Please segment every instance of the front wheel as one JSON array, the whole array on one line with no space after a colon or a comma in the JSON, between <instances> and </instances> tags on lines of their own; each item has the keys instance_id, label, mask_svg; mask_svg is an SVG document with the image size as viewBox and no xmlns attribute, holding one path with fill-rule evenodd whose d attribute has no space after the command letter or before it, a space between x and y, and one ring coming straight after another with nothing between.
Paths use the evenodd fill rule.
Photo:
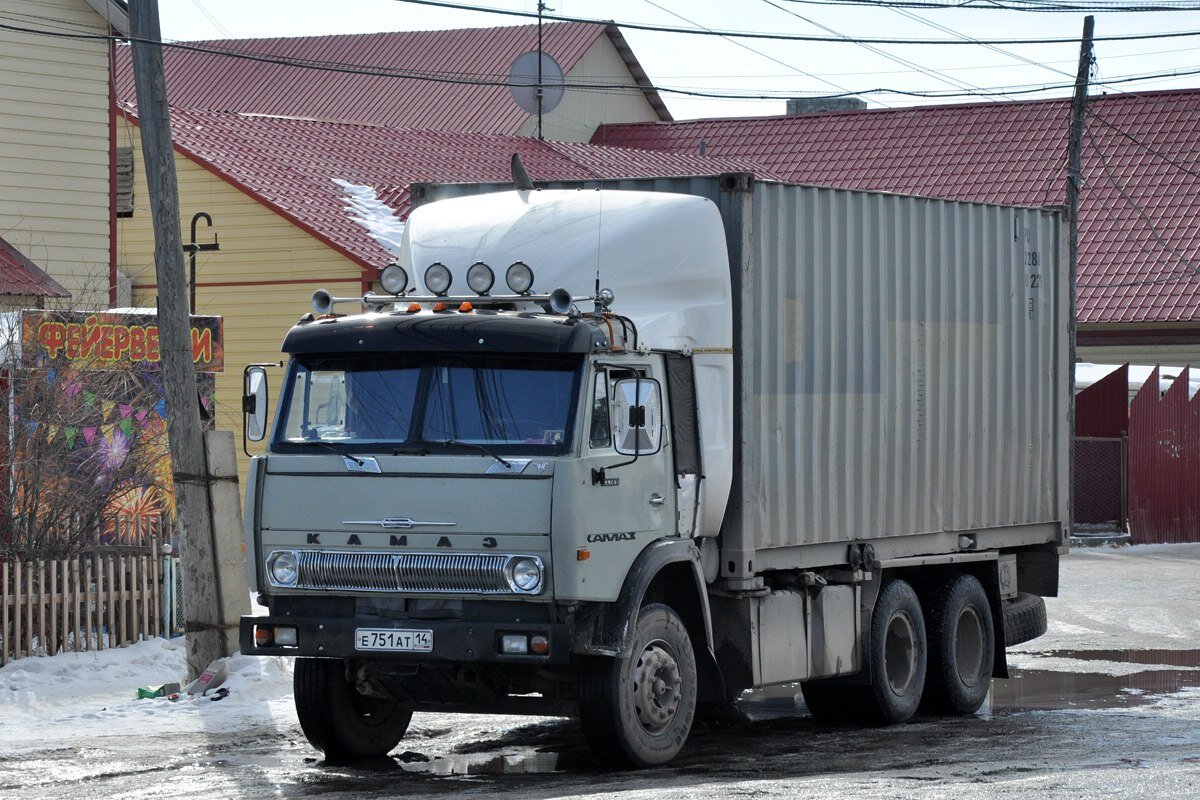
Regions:
<instances>
[{"instance_id":1,"label":"front wheel","mask_svg":"<svg viewBox=\"0 0 1200 800\"><path fill-rule=\"evenodd\" d=\"M679 753L688 738L696 710L697 672L693 647L686 629L676 612L666 605L654 604L643 607L639 613L632 652L627 658L589 660L580 672L579 696L580 716L584 734L591 748L603 761L616 766L646 767L668 763Z\"/></svg>"},{"instance_id":2,"label":"front wheel","mask_svg":"<svg viewBox=\"0 0 1200 800\"><path fill-rule=\"evenodd\" d=\"M294 673L294 692L297 715L305 736L312 745L324 753L328 761L348 761L383 756L393 749L404 736L412 716L411 711L402 709L392 700L362 694L347 677L345 663L339 660L306 658L296 658Z\"/></svg>"}]
</instances>

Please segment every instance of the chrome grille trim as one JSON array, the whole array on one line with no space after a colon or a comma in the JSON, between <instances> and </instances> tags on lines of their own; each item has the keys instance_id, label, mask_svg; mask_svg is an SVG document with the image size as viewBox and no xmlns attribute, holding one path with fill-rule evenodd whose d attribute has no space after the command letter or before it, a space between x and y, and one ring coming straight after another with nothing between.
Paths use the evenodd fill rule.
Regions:
<instances>
[{"instance_id":1,"label":"chrome grille trim","mask_svg":"<svg viewBox=\"0 0 1200 800\"><path fill-rule=\"evenodd\" d=\"M298 579L295 585L287 588L372 592L503 594L518 595L539 594L545 584L544 565L541 557L521 554L353 552L304 549L296 551ZM512 564L523 558L535 560L543 571L543 579L535 592L524 592L514 586L509 576Z\"/></svg>"}]
</instances>

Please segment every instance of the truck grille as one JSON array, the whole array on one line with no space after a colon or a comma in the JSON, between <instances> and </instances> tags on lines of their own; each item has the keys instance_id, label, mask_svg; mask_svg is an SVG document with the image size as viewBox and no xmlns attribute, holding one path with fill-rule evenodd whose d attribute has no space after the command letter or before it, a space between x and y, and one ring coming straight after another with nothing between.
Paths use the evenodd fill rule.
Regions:
<instances>
[{"instance_id":1,"label":"truck grille","mask_svg":"<svg viewBox=\"0 0 1200 800\"><path fill-rule=\"evenodd\" d=\"M309 589L381 592L503 594L529 594L516 588L510 578L511 564L522 559L532 559L541 567L542 563L539 557L501 554L391 553L367 553L297 550L297 588Z\"/></svg>"}]
</instances>

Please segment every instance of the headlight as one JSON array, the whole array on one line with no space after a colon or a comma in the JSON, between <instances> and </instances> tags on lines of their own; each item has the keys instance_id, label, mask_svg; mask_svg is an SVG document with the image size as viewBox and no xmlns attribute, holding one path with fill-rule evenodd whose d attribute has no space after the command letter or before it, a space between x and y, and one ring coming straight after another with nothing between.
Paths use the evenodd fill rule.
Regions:
<instances>
[{"instance_id":1,"label":"headlight","mask_svg":"<svg viewBox=\"0 0 1200 800\"><path fill-rule=\"evenodd\" d=\"M278 551L271 554L268 561L268 569L273 582L280 586L294 586L298 579L298 567L296 553L289 551Z\"/></svg>"},{"instance_id":2,"label":"headlight","mask_svg":"<svg viewBox=\"0 0 1200 800\"><path fill-rule=\"evenodd\" d=\"M427 289L434 294L440 296L446 294L452 283L452 276L448 268L443 264L439 262L434 262L426 271L424 275L424 281Z\"/></svg>"},{"instance_id":3,"label":"headlight","mask_svg":"<svg viewBox=\"0 0 1200 800\"><path fill-rule=\"evenodd\" d=\"M405 270L397 264L393 263L384 267L381 273L380 279L382 287L388 294L398 295L405 291L408 285L408 276Z\"/></svg>"},{"instance_id":4,"label":"headlight","mask_svg":"<svg viewBox=\"0 0 1200 800\"><path fill-rule=\"evenodd\" d=\"M488 265L482 262L477 262L468 269L466 280L470 289L480 295L484 295L492 288L495 278L493 271Z\"/></svg>"},{"instance_id":5,"label":"headlight","mask_svg":"<svg viewBox=\"0 0 1200 800\"><path fill-rule=\"evenodd\" d=\"M526 556L515 560L511 563L509 571L511 583L516 590L523 593L534 593L539 590L542 579L542 567L538 560Z\"/></svg>"},{"instance_id":6,"label":"headlight","mask_svg":"<svg viewBox=\"0 0 1200 800\"><path fill-rule=\"evenodd\" d=\"M521 261L516 261L506 270L506 282L510 290L516 294L524 294L530 290L532 286L534 277L531 269L528 265Z\"/></svg>"}]
</instances>

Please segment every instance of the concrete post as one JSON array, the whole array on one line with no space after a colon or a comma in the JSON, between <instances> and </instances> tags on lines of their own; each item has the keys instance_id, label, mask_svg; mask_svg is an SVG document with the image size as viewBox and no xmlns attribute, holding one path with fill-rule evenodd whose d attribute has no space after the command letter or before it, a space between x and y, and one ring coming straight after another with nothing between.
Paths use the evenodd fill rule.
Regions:
<instances>
[{"instance_id":1,"label":"concrete post","mask_svg":"<svg viewBox=\"0 0 1200 800\"><path fill-rule=\"evenodd\" d=\"M206 431L204 437L208 474L210 481L211 515L214 534L214 558L216 570L216 588L221 630L221 656L231 655L238 650L238 630L241 615L251 614L249 592L243 547L242 510L234 436L231 431Z\"/></svg>"}]
</instances>

